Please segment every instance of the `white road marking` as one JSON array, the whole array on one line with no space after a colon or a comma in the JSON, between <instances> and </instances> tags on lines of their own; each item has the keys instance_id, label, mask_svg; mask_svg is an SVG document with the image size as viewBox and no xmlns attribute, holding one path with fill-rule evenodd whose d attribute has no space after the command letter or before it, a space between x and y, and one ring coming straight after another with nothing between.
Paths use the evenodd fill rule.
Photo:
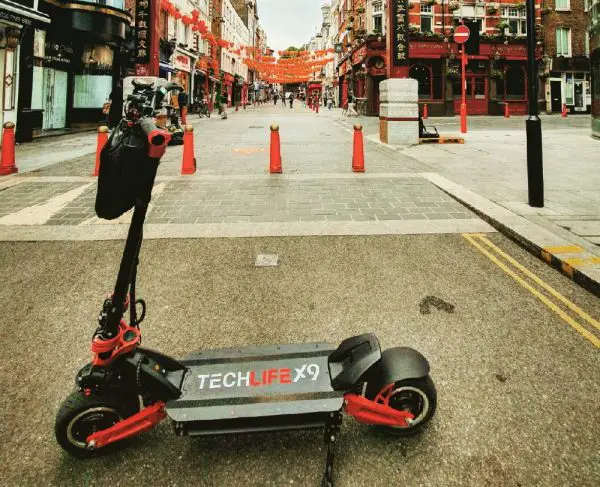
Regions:
<instances>
[{"instance_id":1,"label":"white road marking","mask_svg":"<svg viewBox=\"0 0 600 487\"><path fill-rule=\"evenodd\" d=\"M54 215L64 208L72 201L82 194L92 183L87 184L48 199L45 203L24 208L18 211L0 218L0 225L44 225Z\"/></svg>"}]
</instances>

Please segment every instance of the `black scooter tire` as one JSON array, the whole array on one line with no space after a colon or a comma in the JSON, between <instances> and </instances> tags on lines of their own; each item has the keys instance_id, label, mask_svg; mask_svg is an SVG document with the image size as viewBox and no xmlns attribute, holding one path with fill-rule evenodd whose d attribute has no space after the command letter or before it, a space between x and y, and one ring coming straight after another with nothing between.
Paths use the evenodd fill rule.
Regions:
<instances>
[{"instance_id":1,"label":"black scooter tire","mask_svg":"<svg viewBox=\"0 0 600 487\"><path fill-rule=\"evenodd\" d=\"M387 434L398 436L411 436L418 433L425 428L434 415L437 407L437 392L434 384L430 376L417 379L407 379L396 382L390 393L399 398L396 400L390 399L388 405L394 409L403 410L408 410L415 415L416 424L406 427L375 426L381 430ZM414 407L410 406L411 401L403 401L400 395L403 392L412 394L420 406ZM369 391L367 391L367 396L369 395Z\"/></svg>"},{"instance_id":2,"label":"black scooter tire","mask_svg":"<svg viewBox=\"0 0 600 487\"><path fill-rule=\"evenodd\" d=\"M119 443L115 443L100 449L88 449L85 444L84 436L93 432L96 425L98 430L108 428L117 422L131 416L140 410L139 400L137 396L110 395L91 394L87 395L82 391L75 391L68 396L61 406L57 414L55 424L55 435L58 443L67 453L80 458L87 458L99 455L106 452L115 447Z\"/></svg>"}]
</instances>

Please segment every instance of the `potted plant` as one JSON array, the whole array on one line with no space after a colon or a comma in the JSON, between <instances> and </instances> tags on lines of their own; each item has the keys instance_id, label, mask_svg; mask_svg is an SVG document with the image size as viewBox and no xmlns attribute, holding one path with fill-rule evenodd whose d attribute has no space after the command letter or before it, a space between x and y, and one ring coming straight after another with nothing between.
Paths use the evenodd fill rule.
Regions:
<instances>
[{"instance_id":1,"label":"potted plant","mask_svg":"<svg viewBox=\"0 0 600 487\"><path fill-rule=\"evenodd\" d=\"M498 9L497 7L493 5L489 5L487 8L487 11L488 15L495 15L498 13Z\"/></svg>"},{"instance_id":2,"label":"potted plant","mask_svg":"<svg viewBox=\"0 0 600 487\"><path fill-rule=\"evenodd\" d=\"M519 2L521 3L518 3L516 7L520 10L522 11L526 10L526 4L523 2Z\"/></svg>"},{"instance_id":3,"label":"potted plant","mask_svg":"<svg viewBox=\"0 0 600 487\"><path fill-rule=\"evenodd\" d=\"M506 29L509 29L510 27L510 23L506 20L504 20L499 23L498 22L497 28L500 33L504 33Z\"/></svg>"},{"instance_id":4,"label":"potted plant","mask_svg":"<svg viewBox=\"0 0 600 487\"><path fill-rule=\"evenodd\" d=\"M360 7L358 8L357 9L357 13L361 14L365 12L365 8L364 7Z\"/></svg>"},{"instance_id":5,"label":"potted plant","mask_svg":"<svg viewBox=\"0 0 600 487\"><path fill-rule=\"evenodd\" d=\"M456 80L461 78L461 74L460 70L456 67L449 67L446 73L447 78L452 80Z\"/></svg>"},{"instance_id":6,"label":"potted plant","mask_svg":"<svg viewBox=\"0 0 600 487\"><path fill-rule=\"evenodd\" d=\"M451 0L448 4L448 10L452 12L459 9L460 8L460 4L459 2L455 0Z\"/></svg>"},{"instance_id":7,"label":"potted plant","mask_svg":"<svg viewBox=\"0 0 600 487\"><path fill-rule=\"evenodd\" d=\"M503 70L493 68L491 69L490 70L490 78L498 80L503 80L504 78L504 74Z\"/></svg>"},{"instance_id":8,"label":"potted plant","mask_svg":"<svg viewBox=\"0 0 600 487\"><path fill-rule=\"evenodd\" d=\"M431 6L435 5L436 1L437 0L426 0L424 5Z\"/></svg>"}]
</instances>

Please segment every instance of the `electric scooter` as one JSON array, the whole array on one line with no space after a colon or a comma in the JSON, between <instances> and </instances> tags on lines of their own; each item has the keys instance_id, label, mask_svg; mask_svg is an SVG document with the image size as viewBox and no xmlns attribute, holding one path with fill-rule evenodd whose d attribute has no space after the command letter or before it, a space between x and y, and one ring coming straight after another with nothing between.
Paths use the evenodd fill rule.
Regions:
<instances>
[{"instance_id":1,"label":"electric scooter","mask_svg":"<svg viewBox=\"0 0 600 487\"><path fill-rule=\"evenodd\" d=\"M327 343L252 346L200 351L178 360L142 346L140 325L146 316L146 303L136 297L136 279L145 218L158 165L169 140L169 134L155 126L151 117L161 93L150 91L150 85L135 85L143 95L135 94L120 128L111 137L103 150L98 189L96 211L101 218L115 218L133 206L134 210L113 294L105 299L91 344L92 360L77 373L75 389L65 400L57 414L55 426L56 439L64 450L78 457L94 456L119 445L124 440L149 430L166 418L170 419L177 435L202 436L317 428L323 431L327 454L321 486L333 486L334 446L338 439L343 413L364 424L374 425L400 436L417 433L431 420L436 408L436 390L429 375L430 365L421 354L411 348L401 347L381 351L378 340L372 332L349 338L337 346ZM118 209L114 206L121 196L124 202ZM122 195L113 192L121 183ZM134 200L127 199L133 190ZM128 323L123 317L129 311Z\"/></svg>"}]
</instances>

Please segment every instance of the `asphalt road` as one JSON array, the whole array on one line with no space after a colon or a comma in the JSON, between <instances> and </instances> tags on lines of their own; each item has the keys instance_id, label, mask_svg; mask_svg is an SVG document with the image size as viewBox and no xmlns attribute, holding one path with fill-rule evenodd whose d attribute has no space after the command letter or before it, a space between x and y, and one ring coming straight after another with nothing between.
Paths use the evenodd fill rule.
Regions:
<instances>
[{"instance_id":1,"label":"asphalt road","mask_svg":"<svg viewBox=\"0 0 600 487\"><path fill-rule=\"evenodd\" d=\"M542 287L530 281L528 290L461 235L427 236L327 237L239 239L155 240L144 243L138 290L149 304L149 315L143 325L144 344L180 358L193 349L239 345L341 340L351 335L374 330L385 347L404 345L415 347L429 359L439 395L438 411L429 428L420 436L406 440L384 436L347 418L343 425L335 469L337 486L389 485L466 486L597 486L600 478L600 356L596 347L530 291ZM122 242L0 243L0 271L2 275L0 322L0 442L1 446L0 485L213 486L318 485L325 458L320 432L194 439L175 437L166 422L115 454L92 460L76 460L63 453L53 438L54 415L71 388L76 371L89 360L89 343L103 297L113 284ZM489 239L591 316L600 317L599 301L498 234ZM420 314L419 302L431 294L455 305L455 313ZM278 253L279 268L254 268L257 253ZM578 313L567 311L571 319L600 336ZM498 260L501 256L476 236L473 240ZM557 297L542 290L550 303Z\"/></svg>"}]
</instances>

